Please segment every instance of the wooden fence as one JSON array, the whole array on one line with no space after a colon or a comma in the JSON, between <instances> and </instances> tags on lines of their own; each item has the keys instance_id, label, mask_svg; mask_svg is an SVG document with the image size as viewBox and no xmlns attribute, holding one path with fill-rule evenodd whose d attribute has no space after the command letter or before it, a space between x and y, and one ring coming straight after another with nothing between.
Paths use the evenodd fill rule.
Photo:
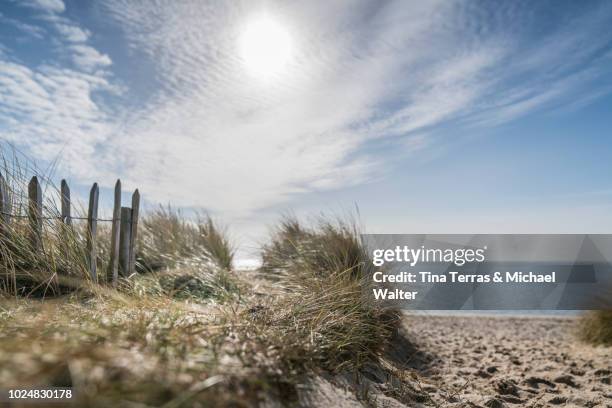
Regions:
<instances>
[{"instance_id":1,"label":"wooden fence","mask_svg":"<svg viewBox=\"0 0 612 408\"><path fill-rule=\"evenodd\" d=\"M61 200L61 208L60 217L43 217L43 195L39 179L34 175L28 185L28 212L27 216L30 227L30 241L34 249L43 251L43 220L59 218L65 225L71 228L73 219L86 220L86 249L88 270L93 281L98 283L97 256L98 251L97 228L98 222L111 222L110 257L106 280L115 285L119 275L128 276L135 272L135 243L137 235L140 200L140 195L137 188L132 195L131 207L121 207L121 181L117 180L114 191L114 202L112 219L99 219L98 214L99 188L95 182L90 190L87 217L72 217L71 212L71 206L70 189L66 181L62 179L60 192ZM3 176L0 174L0 228L8 226L12 218L21 217L12 213L12 204L9 193L9 188Z\"/></svg>"}]
</instances>

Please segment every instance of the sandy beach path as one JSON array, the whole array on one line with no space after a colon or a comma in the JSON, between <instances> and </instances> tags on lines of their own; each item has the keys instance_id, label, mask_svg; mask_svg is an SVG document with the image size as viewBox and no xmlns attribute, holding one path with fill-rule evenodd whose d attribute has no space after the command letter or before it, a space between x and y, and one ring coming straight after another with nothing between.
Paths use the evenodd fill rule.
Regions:
<instances>
[{"instance_id":1,"label":"sandy beach path","mask_svg":"<svg viewBox=\"0 0 612 408\"><path fill-rule=\"evenodd\" d=\"M412 340L420 350L427 351L428 357L425 362L419 362L421 374L429 381L439 384L441 389L432 399L441 406L477 406L486 407L521 406L542 407L549 406L612 407L612 348L586 346L575 339L575 321L569 318L495 317L416 316L409 315L407 321Z\"/></svg>"}]
</instances>

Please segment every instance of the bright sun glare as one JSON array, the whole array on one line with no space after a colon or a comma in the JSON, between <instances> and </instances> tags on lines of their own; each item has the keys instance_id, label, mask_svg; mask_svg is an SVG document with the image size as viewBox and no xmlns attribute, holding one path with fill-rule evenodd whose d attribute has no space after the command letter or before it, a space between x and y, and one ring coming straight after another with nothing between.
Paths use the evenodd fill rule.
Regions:
<instances>
[{"instance_id":1,"label":"bright sun glare","mask_svg":"<svg viewBox=\"0 0 612 408\"><path fill-rule=\"evenodd\" d=\"M285 69L292 54L292 41L290 35L283 25L268 16L262 16L247 23L239 39L240 55L247 69L256 77L265 79L279 74Z\"/></svg>"}]
</instances>

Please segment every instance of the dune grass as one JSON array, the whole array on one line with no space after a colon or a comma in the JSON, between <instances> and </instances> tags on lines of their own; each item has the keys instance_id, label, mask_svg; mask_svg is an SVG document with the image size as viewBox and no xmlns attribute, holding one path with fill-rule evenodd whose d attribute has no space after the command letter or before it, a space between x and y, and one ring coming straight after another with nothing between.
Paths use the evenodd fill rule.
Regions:
<instances>
[{"instance_id":1,"label":"dune grass","mask_svg":"<svg viewBox=\"0 0 612 408\"><path fill-rule=\"evenodd\" d=\"M85 246L86 230L79 222L72 228L62 223L57 204L60 196L59 190L45 177L35 172L44 192L42 230L38 235L37 229L32 226L27 216L29 208L27 194L29 178L28 172L37 170L20 161L17 156L9 158L0 155L0 172L6 201L0 219L0 290L14 295L43 297L58 295L73 285L82 283L89 279Z\"/></svg>"},{"instance_id":2,"label":"dune grass","mask_svg":"<svg viewBox=\"0 0 612 408\"><path fill-rule=\"evenodd\" d=\"M612 346L612 310L601 310L599 311L593 311L584 316L581 321L579 327L579 331L580 337L585 341L597 345L601 345Z\"/></svg>"},{"instance_id":3,"label":"dune grass","mask_svg":"<svg viewBox=\"0 0 612 408\"><path fill-rule=\"evenodd\" d=\"M227 231L217 225L209 215L196 214L196 220L188 220L177 210L167 207L160 207L146 214L142 220L139 232L140 236L137 247L137 255L140 271L153 271L172 268L183 265L208 263L227 270L231 270L235 250L227 235Z\"/></svg>"},{"instance_id":4,"label":"dune grass","mask_svg":"<svg viewBox=\"0 0 612 408\"><path fill-rule=\"evenodd\" d=\"M232 270L233 247L224 231L208 216L188 221L177 211L161 207L143 216L137 246L138 274L122 278L116 288L92 283L87 274L83 230L77 226L67 231L61 223L45 224L45 254L36 254L23 238L27 225L13 224L14 231L3 239L3 274L30 273L36 282L62 280L64 286L43 301L27 296L34 293L4 285L0 301L0 383L13 387L31 384L76 387L79 406L249 406L264 400L293 401L303 375L320 370L331 372L358 371L363 365L376 360L397 327L397 314L371 307L362 295L364 273L370 264L360 242L357 227L349 222L319 220L311 227L304 227L295 219L284 219L262 251L263 269L249 273ZM109 230L101 227L99 270L104 270L109 247L105 243ZM66 246L74 255L65 257Z\"/></svg>"},{"instance_id":5,"label":"dune grass","mask_svg":"<svg viewBox=\"0 0 612 408\"><path fill-rule=\"evenodd\" d=\"M233 395L207 389L222 380L224 386L232 386L234 373L219 362L221 356L229 355L230 349L224 351L226 331L222 315L211 308L205 311L189 308L187 304L162 296L133 297L105 293L87 301L74 299L60 302L48 301L44 303L24 300L14 301L3 307L0 320L2 350L0 354L0 382L5 386L23 386L27 384L72 387L78 392L78 406L133 406L141 403L147 406L215 406L233 399ZM238 394L234 397L239 402L247 397Z\"/></svg>"},{"instance_id":6,"label":"dune grass","mask_svg":"<svg viewBox=\"0 0 612 408\"><path fill-rule=\"evenodd\" d=\"M372 359L387 343L397 326L398 318L396 312L379 309L370 305L364 293L366 270L373 267L360 240L356 223L351 221L320 219L315 220L313 227L305 228L294 218L285 218L276 230L270 243L262 249L262 272L269 278L273 279L286 296L282 297L276 307L281 312L276 314L274 324L280 329L286 356L296 353L296 359L303 360L305 355L311 358L310 363L334 370L347 366L358 367L362 363Z\"/></svg>"}]
</instances>

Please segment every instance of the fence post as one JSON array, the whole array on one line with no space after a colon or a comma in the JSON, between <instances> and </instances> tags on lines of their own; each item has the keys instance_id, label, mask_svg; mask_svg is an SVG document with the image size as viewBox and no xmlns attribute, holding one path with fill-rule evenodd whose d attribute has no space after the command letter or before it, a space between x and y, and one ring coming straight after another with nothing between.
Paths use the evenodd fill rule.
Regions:
<instances>
[{"instance_id":1,"label":"fence post","mask_svg":"<svg viewBox=\"0 0 612 408\"><path fill-rule=\"evenodd\" d=\"M97 229L98 207L98 203L99 193L98 184L94 183L90 191L87 224L87 253L89 266L91 277L94 282L97 282L97 248L96 237Z\"/></svg>"},{"instance_id":2,"label":"fence post","mask_svg":"<svg viewBox=\"0 0 612 408\"><path fill-rule=\"evenodd\" d=\"M65 179L62 179L61 184L61 214L62 222L67 225L72 225L71 212L70 189Z\"/></svg>"},{"instance_id":3,"label":"fence post","mask_svg":"<svg viewBox=\"0 0 612 408\"><path fill-rule=\"evenodd\" d=\"M28 185L29 207L28 212L30 228L30 239L32 246L35 250L43 250L42 237L42 191L38 180L36 176L33 176Z\"/></svg>"},{"instance_id":4,"label":"fence post","mask_svg":"<svg viewBox=\"0 0 612 408\"><path fill-rule=\"evenodd\" d=\"M122 276L129 276L130 253L131 231L131 223L132 209L127 207L121 207L120 220L120 232L119 255L119 271Z\"/></svg>"},{"instance_id":5,"label":"fence post","mask_svg":"<svg viewBox=\"0 0 612 408\"><path fill-rule=\"evenodd\" d=\"M113 286L115 286L118 278L119 256L120 233L121 227L121 181L118 179L115 185L114 196L114 203L112 219L111 241L109 269L108 272L107 281L112 282Z\"/></svg>"},{"instance_id":6,"label":"fence post","mask_svg":"<svg viewBox=\"0 0 612 408\"><path fill-rule=\"evenodd\" d=\"M9 193L8 186L4 177L0 173L0 234L4 233L5 229L10 224L12 207Z\"/></svg>"},{"instance_id":7,"label":"fence post","mask_svg":"<svg viewBox=\"0 0 612 408\"><path fill-rule=\"evenodd\" d=\"M130 230L130 246L129 275L135 273L136 250L135 245L136 240L137 236L137 232L139 212L140 198L139 190L137 188L132 195L131 223Z\"/></svg>"}]
</instances>

